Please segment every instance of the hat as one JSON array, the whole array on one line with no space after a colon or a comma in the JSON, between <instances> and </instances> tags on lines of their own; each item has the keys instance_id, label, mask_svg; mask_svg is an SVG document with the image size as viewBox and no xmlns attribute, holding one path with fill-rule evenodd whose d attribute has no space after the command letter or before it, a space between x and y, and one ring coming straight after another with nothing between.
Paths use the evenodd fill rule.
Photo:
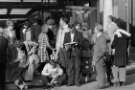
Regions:
<instances>
[{"instance_id":1,"label":"hat","mask_svg":"<svg viewBox=\"0 0 135 90\"><path fill-rule=\"evenodd\" d=\"M33 24L34 23L38 23L38 20L36 19L32 19L29 21Z\"/></svg>"},{"instance_id":2,"label":"hat","mask_svg":"<svg viewBox=\"0 0 135 90\"><path fill-rule=\"evenodd\" d=\"M31 23L28 21L26 21L22 24L29 27L31 26Z\"/></svg>"},{"instance_id":3,"label":"hat","mask_svg":"<svg viewBox=\"0 0 135 90\"><path fill-rule=\"evenodd\" d=\"M54 25L55 23L54 19L48 19L47 22L48 25Z\"/></svg>"}]
</instances>

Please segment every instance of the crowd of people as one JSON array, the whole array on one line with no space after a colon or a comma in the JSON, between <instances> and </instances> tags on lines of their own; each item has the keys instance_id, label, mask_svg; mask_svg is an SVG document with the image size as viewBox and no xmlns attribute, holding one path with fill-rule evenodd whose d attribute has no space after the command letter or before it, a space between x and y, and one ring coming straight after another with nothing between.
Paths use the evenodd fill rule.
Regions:
<instances>
[{"instance_id":1,"label":"crowd of people","mask_svg":"<svg viewBox=\"0 0 135 90\"><path fill-rule=\"evenodd\" d=\"M82 84L90 82L96 75L96 79L98 82L97 88L104 88L108 86L115 86L115 87L124 85L126 78L126 70L125 68L128 63L127 48L128 50L128 40L131 35L127 32L119 27L117 24L110 20L111 21L108 26L108 31L104 31L102 25L98 24L96 25L94 30L89 30L87 23L79 23L75 22L70 24L69 18L64 16L60 18L58 28L52 24L48 24L49 19L42 25L38 24L37 20L32 21L31 25L27 20L23 25L23 27L19 31L20 39L17 39L15 30L14 29L14 24L10 20L6 22L7 26L6 28L0 28L0 58L2 58L3 62L0 62L0 70L5 69L7 75L10 75L10 80L13 81L16 87L22 90L23 89L28 88L26 81L32 82L36 77L36 76L40 76L40 80L45 88L64 85L71 86L75 85L78 86L82 85ZM6 75L2 73L3 77ZM4 81L0 83L4 83ZM7 61L7 63L4 62Z\"/></svg>"}]
</instances>

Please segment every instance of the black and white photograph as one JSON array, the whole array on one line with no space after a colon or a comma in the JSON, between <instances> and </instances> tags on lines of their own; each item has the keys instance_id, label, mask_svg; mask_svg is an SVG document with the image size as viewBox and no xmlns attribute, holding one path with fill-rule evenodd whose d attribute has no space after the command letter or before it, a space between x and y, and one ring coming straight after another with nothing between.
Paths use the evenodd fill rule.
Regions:
<instances>
[{"instance_id":1,"label":"black and white photograph","mask_svg":"<svg viewBox=\"0 0 135 90\"><path fill-rule=\"evenodd\" d=\"M135 0L0 0L0 90L134 90L135 86Z\"/></svg>"}]
</instances>

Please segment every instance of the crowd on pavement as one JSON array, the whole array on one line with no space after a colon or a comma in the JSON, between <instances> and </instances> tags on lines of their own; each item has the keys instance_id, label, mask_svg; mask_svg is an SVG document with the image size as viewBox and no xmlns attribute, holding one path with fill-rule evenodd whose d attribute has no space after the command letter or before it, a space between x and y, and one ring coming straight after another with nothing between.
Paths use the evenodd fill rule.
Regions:
<instances>
[{"instance_id":1,"label":"crowd on pavement","mask_svg":"<svg viewBox=\"0 0 135 90\"><path fill-rule=\"evenodd\" d=\"M0 78L0 88L4 90L5 86L5 81L4 77L8 75L8 79L14 82L15 86L21 90L29 88L26 82L32 82L36 76L40 76L40 80L41 80L44 87L47 88L64 85L71 86L75 85L79 87L80 85L90 82L94 77L98 83L97 88L102 89L107 87L112 86L116 87L125 85L126 80L126 67L128 64L128 42L130 38L130 33L123 29L118 26L117 22L113 22L112 16L111 15L108 21L107 30L108 31L104 31L103 27L100 23L96 24L94 30L91 30L89 25L85 22L82 23L74 22L65 15L60 17L58 26L53 19L48 17L41 26L37 20L25 21L21 26L20 30L14 30L14 23L10 20L6 20L6 28L0 28L0 71L4 71L0 73L1 77ZM19 38L15 35L18 34Z\"/></svg>"}]
</instances>

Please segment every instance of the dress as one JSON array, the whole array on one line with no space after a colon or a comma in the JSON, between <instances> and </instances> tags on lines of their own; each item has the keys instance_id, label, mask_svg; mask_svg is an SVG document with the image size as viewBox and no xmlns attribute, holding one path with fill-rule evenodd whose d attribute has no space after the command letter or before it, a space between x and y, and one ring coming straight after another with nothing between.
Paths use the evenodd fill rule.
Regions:
<instances>
[{"instance_id":1,"label":"dress","mask_svg":"<svg viewBox=\"0 0 135 90\"><path fill-rule=\"evenodd\" d=\"M32 54L28 59L29 61L29 65L27 70L25 74L25 80L32 81L34 76L34 72L37 68L38 67L39 59L37 55L36 54Z\"/></svg>"},{"instance_id":2,"label":"dress","mask_svg":"<svg viewBox=\"0 0 135 90\"><path fill-rule=\"evenodd\" d=\"M39 57L35 54L37 45L37 43L30 41L26 41L24 42L25 44L27 49L28 55L28 64L29 62L28 68L25 74L25 80L31 81L32 80L33 80L34 73L35 69L37 69L39 62Z\"/></svg>"},{"instance_id":3,"label":"dress","mask_svg":"<svg viewBox=\"0 0 135 90\"><path fill-rule=\"evenodd\" d=\"M41 33L39 36L39 41L38 39L39 47L38 53L40 60L41 64L43 62L47 62L45 61L49 60L49 56L47 50L47 46L49 46L48 38L46 34L47 33Z\"/></svg>"}]
</instances>

